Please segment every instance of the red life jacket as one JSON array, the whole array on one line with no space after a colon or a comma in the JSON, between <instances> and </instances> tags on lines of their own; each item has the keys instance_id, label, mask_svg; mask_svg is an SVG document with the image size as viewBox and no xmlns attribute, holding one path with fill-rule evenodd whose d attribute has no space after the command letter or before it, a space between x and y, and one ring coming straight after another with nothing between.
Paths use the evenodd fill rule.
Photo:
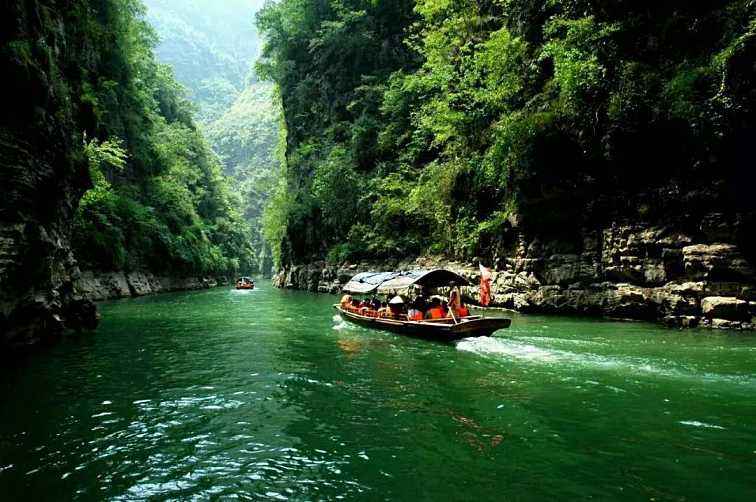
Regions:
<instances>
[{"instance_id":1,"label":"red life jacket","mask_svg":"<svg viewBox=\"0 0 756 502\"><path fill-rule=\"evenodd\" d=\"M433 319L440 319L445 317L444 313L442 308L440 307L434 307L429 310L430 318Z\"/></svg>"}]
</instances>

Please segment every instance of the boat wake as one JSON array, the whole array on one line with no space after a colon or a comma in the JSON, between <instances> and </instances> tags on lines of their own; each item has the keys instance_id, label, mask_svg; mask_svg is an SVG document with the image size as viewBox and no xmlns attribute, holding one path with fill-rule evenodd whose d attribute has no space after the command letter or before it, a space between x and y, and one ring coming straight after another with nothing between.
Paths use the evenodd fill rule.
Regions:
<instances>
[{"instance_id":1,"label":"boat wake","mask_svg":"<svg viewBox=\"0 0 756 502\"><path fill-rule=\"evenodd\" d=\"M339 315L337 314L332 317L332 319L335 324L333 325L333 329L337 331L341 331L349 328L350 327L349 323L342 319L343 318Z\"/></svg>"},{"instance_id":2,"label":"boat wake","mask_svg":"<svg viewBox=\"0 0 756 502\"><path fill-rule=\"evenodd\" d=\"M602 369L618 373L639 374L651 374L657 376L679 379L691 379L756 387L756 378L746 375L735 375L704 372L700 373L677 367L663 366L656 360L637 357L620 357L590 353L584 353L540 347L532 344L512 339L479 337L460 340L456 345L457 350L513 361L520 361L525 363L558 366L569 366L573 368Z\"/></svg>"},{"instance_id":3,"label":"boat wake","mask_svg":"<svg viewBox=\"0 0 756 502\"><path fill-rule=\"evenodd\" d=\"M685 425L702 428L716 429L721 430L725 430L726 428L718 425L692 420L688 421L680 421L679 424Z\"/></svg>"},{"instance_id":4,"label":"boat wake","mask_svg":"<svg viewBox=\"0 0 756 502\"><path fill-rule=\"evenodd\" d=\"M483 354L504 356L510 358L533 361L552 362L560 360L557 353L558 352L540 348L530 344L514 343L500 339L485 337L480 337L476 338L467 338L459 341L456 346L458 350Z\"/></svg>"}]
</instances>

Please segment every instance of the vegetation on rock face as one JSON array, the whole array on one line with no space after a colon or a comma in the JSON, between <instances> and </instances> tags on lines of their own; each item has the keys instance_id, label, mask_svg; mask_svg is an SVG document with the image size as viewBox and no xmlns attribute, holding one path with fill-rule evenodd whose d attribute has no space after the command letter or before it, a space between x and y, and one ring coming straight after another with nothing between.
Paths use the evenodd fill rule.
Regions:
<instances>
[{"instance_id":1,"label":"vegetation on rock face","mask_svg":"<svg viewBox=\"0 0 756 502\"><path fill-rule=\"evenodd\" d=\"M268 40L258 70L277 83L282 99L287 132L286 172L265 214L265 231L283 263L299 263L323 257L334 259L376 258L437 252L463 258L508 253L518 231L570 240L576 229L621 217L643 221L674 221L687 215L715 210L753 215L750 191L753 177L747 142L754 136L756 92L756 4L750 0L684 1L522 0L321 0L313 1L283 0L268 4L258 16L258 25ZM752 231L733 236L753 255Z\"/></svg>"},{"instance_id":2,"label":"vegetation on rock face","mask_svg":"<svg viewBox=\"0 0 756 502\"><path fill-rule=\"evenodd\" d=\"M281 127L280 122L281 113L273 86L269 83L255 83L244 90L228 110L220 117L204 127L204 133L213 149L219 155L224 167L224 173L234 179L234 189L243 202L243 214L249 225L250 232L247 238L256 256L255 266L248 272L270 273L273 265L270 247L262 234L262 222L263 210L269 200L278 177L281 163L279 149Z\"/></svg>"},{"instance_id":3,"label":"vegetation on rock face","mask_svg":"<svg viewBox=\"0 0 756 502\"><path fill-rule=\"evenodd\" d=\"M144 18L144 8L139 0L108 0L98 3L82 26L92 32L100 66L83 87L81 100L91 121L86 127L83 150L89 160L89 169L95 185L82 199L74 222L73 237L75 254L82 266L102 270L124 270L147 269L166 274L228 274L251 267L255 259L247 238L249 231L243 217L241 200L231 188L229 180L222 174L221 165L191 118L192 109L169 68L156 62L153 53L157 37Z\"/></svg>"},{"instance_id":4,"label":"vegetation on rock face","mask_svg":"<svg viewBox=\"0 0 756 502\"><path fill-rule=\"evenodd\" d=\"M248 240L256 258L244 272L271 271L270 251L260 233L262 212L276 179L280 161L275 153L278 142L280 113L272 83L259 82L253 70L253 63L259 53L260 43L254 23L254 13L262 6L262 1L234 0L190 0L179 2L160 0L146 0L147 18L155 27L160 39L156 49L157 58L175 68L177 80L188 89L188 98L195 105L201 130L221 160L225 174L233 178L234 192L242 201L242 213L249 225Z\"/></svg>"},{"instance_id":5,"label":"vegetation on rock face","mask_svg":"<svg viewBox=\"0 0 756 502\"><path fill-rule=\"evenodd\" d=\"M173 67L177 78L188 90L188 99L197 106L197 118L200 123L210 122L223 115L249 84L254 82L254 75L250 74L251 62L258 56L260 43L254 23L254 14L262 5L262 0L144 0L147 9L147 18L159 35L160 41L155 50L157 58Z\"/></svg>"}]
</instances>

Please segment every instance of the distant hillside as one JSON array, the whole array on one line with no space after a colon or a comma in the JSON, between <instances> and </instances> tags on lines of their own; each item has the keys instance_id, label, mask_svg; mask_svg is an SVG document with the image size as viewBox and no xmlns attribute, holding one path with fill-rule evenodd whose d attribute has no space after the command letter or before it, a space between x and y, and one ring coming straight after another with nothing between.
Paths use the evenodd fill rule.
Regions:
<instances>
[{"instance_id":1,"label":"distant hillside","mask_svg":"<svg viewBox=\"0 0 756 502\"><path fill-rule=\"evenodd\" d=\"M249 83L251 67L259 52L259 39L254 23L254 13L264 4L261 0L150 0L144 0L148 10L147 18L155 28L160 38L156 53L160 60L173 66L178 81L187 87L190 100L198 106L198 121L206 122L222 115Z\"/></svg>"},{"instance_id":2,"label":"distant hillside","mask_svg":"<svg viewBox=\"0 0 756 502\"><path fill-rule=\"evenodd\" d=\"M275 148L278 141L278 126L277 122L280 112L274 103L273 85L266 83L256 83L246 88L219 118L205 126L205 135L215 151L220 155L228 175L238 175L263 168L274 168L277 162Z\"/></svg>"},{"instance_id":3,"label":"distant hillside","mask_svg":"<svg viewBox=\"0 0 756 502\"><path fill-rule=\"evenodd\" d=\"M275 151L279 135L279 118L281 113L275 99L272 84L258 81L253 70L254 63L259 54L261 44L254 22L255 13L262 7L264 0L144 0L148 9L147 18L154 27L160 40L156 52L160 61L173 67L177 80L186 87L189 99L196 107L196 119L200 124L206 138L223 163L225 174L236 177L238 183L237 188L245 202L245 214L252 227L250 242L264 256L269 256L259 231L262 210L268 199L278 166ZM263 257L260 267L268 269Z\"/></svg>"}]
</instances>

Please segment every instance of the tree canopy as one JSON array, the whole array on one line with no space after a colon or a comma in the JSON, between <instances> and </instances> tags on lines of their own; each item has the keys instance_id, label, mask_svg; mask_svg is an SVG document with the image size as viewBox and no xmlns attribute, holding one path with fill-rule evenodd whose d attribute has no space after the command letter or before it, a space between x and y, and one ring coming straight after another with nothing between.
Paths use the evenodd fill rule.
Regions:
<instances>
[{"instance_id":1,"label":"tree canopy","mask_svg":"<svg viewBox=\"0 0 756 502\"><path fill-rule=\"evenodd\" d=\"M633 219L675 218L676 202L692 190L712 189L699 207L687 203L685 210L704 211L706 204L726 208L753 207L744 188L752 178L747 142L754 132L754 56L756 52L756 8L750 0L720 0L712 2L567 0L313 0L285 0L267 4L257 21L266 41L258 72L277 83L282 99L287 133L285 173L266 213L266 235L274 242L284 263L327 257L335 260L440 253L469 259L514 245L515 231L568 236L576 228L620 214ZM647 204L648 199L663 192L669 204Z\"/></svg>"},{"instance_id":2,"label":"tree canopy","mask_svg":"<svg viewBox=\"0 0 756 502\"><path fill-rule=\"evenodd\" d=\"M75 253L82 266L102 270L126 270L147 269L166 274L231 274L253 266L255 259L248 238L249 230L242 214L242 202L222 172L221 165L192 120L192 108L169 67L156 62L153 51L157 39L154 31L145 19L143 5L137 0L105 0L90 5L82 15L82 26L91 32L89 38L98 41L94 49L99 64L83 88L81 101L91 119L82 151L87 156L94 186L82 199L74 224Z\"/></svg>"}]
</instances>

